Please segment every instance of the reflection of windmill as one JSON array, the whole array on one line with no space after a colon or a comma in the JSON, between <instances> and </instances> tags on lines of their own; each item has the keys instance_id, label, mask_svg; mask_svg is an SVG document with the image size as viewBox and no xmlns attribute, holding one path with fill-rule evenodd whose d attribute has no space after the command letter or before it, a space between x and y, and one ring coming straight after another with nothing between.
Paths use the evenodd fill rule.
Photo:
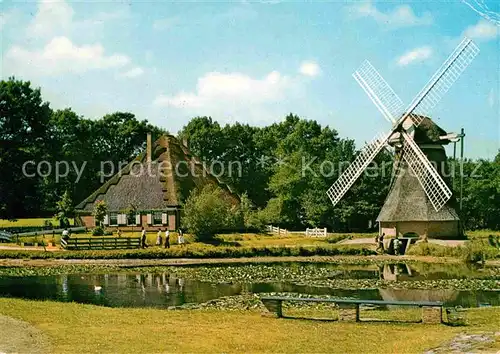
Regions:
<instances>
[{"instance_id":1,"label":"reflection of windmill","mask_svg":"<svg viewBox=\"0 0 500 354\"><path fill-rule=\"evenodd\" d=\"M396 152L395 171L389 194L378 218L380 230L388 235L404 234L408 232L414 232L424 237L443 236L453 237L459 234L459 218L449 202L453 194L443 179L443 168L436 169L432 163L446 163L446 157L443 145L450 142L446 133L428 118L431 111L478 53L480 49L469 39L465 38L429 81L406 109L401 100L369 62L365 61L353 75L385 118L393 124L392 128L388 133L379 135L364 147L356 158L326 192L335 206L381 150L388 145L393 146Z\"/></svg>"}]
</instances>

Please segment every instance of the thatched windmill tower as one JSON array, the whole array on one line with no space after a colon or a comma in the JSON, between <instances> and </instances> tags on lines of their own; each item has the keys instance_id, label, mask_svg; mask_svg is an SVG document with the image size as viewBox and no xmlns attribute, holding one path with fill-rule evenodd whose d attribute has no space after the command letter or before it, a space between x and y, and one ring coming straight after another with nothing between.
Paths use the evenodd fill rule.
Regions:
<instances>
[{"instance_id":1,"label":"thatched windmill tower","mask_svg":"<svg viewBox=\"0 0 500 354\"><path fill-rule=\"evenodd\" d=\"M442 208L436 211L409 165L402 157L403 153L398 139L392 139L387 143L395 148L395 157L392 180L387 198L377 219L379 223L380 233L389 236L398 235L402 236L413 233L425 238L454 238L461 236L460 219L455 210L455 199L453 195ZM445 183L450 186L450 172L448 167L444 145L450 142L448 134L427 117L422 117L422 122L415 130L414 141L434 167Z\"/></svg>"},{"instance_id":2,"label":"thatched windmill tower","mask_svg":"<svg viewBox=\"0 0 500 354\"><path fill-rule=\"evenodd\" d=\"M480 51L470 39L465 38L432 77L407 108L387 83L369 62L365 61L353 75L379 110L392 125L390 132L377 136L361 150L358 156L326 192L335 206L384 146L393 146L396 150L396 174L384 206L378 218L381 233L385 231L387 235L402 235L411 231L422 237L455 237L460 236L458 216L453 208L452 192L443 177L445 176L446 156L443 146L449 142L445 132L429 119L431 111Z\"/></svg>"}]
</instances>

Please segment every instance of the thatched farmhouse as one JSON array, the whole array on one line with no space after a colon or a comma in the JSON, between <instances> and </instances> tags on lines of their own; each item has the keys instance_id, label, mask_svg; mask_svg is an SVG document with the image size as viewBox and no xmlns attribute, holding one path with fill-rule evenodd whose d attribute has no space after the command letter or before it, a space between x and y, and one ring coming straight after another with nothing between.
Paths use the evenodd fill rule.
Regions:
<instances>
[{"instance_id":1,"label":"thatched farmhouse","mask_svg":"<svg viewBox=\"0 0 500 354\"><path fill-rule=\"evenodd\" d=\"M161 227L173 230L180 228L181 206L193 189L209 184L215 184L222 188L228 198L237 203L239 199L228 186L222 183L205 168L202 163L190 154L188 148L172 135L163 135L152 144L151 134L148 134L146 151L142 153L76 207L77 216L81 224L89 228L95 227L95 221L92 214L95 202L99 200L104 200L109 208L103 224L108 227L119 227L124 230L143 226L148 229Z\"/></svg>"},{"instance_id":2,"label":"thatched farmhouse","mask_svg":"<svg viewBox=\"0 0 500 354\"><path fill-rule=\"evenodd\" d=\"M403 236L413 233L423 238L449 238L453 239L461 236L460 220L455 210L456 200L453 196L443 208L436 212L415 175L404 160L400 158L401 152L396 145L396 156L394 168L394 174L386 201L377 219L380 229L380 234L385 233L386 236ZM446 138L447 133L428 118L424 118L422 122L414 131L414 140L436 169L446 183L450 186L450 172L447 162L444 146L451 142Z\"/></svg>"}]
</instances>

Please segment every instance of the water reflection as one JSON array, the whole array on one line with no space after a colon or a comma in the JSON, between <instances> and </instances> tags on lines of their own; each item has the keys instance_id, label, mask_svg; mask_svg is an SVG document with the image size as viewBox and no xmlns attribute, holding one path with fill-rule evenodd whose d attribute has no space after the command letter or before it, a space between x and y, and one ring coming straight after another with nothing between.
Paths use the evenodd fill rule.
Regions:
<instances>
[{"instance_id":1,"label":"water reflection","mask_svg":"<svg viewBox=\"0 0 500 354\"><path fill-rule=\"evenodd\" d=\"M336 289L295 284L290 282L244 283L212 283L180 278L171 273L146 273L134 274L128 273L106 274L79 274L52 276L18 277L0 277L0 296L6 296L33 299L49 299L61 301L70 301L114 307L157 307L162 308L190 303L200 303L225 296L239 295L245 293L288 292L351 298L366 299L424 301L441 301L448 305L468 307L475 307L485 304L500 306L500 291L472 291L425 289L420 290L392 289ZM380 279L391 281L431 280L436 279L466 277L470 275L463 270L456 274L439 268L423 266L419 268L401 263L376 266L336 267L331 277L349 279ZM323 265L310 265L317 268ZM331 263L327 266L333 269Z\"/></svg>"}]
</instances>

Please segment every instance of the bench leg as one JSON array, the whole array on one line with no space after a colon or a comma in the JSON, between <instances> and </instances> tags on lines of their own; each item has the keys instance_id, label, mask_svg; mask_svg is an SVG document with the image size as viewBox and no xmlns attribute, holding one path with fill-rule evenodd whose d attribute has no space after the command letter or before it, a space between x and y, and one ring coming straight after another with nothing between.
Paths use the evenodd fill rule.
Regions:
<instances>
[{"instance_id":1,"label":"bench leg","mask_svg":"<svg viewBox=\"0 0 500 354\"><path fill-rule=\"evenodd\" d=\"M360 318L359 317L359 304L338 304L339 308L339 321L358 322Z\"/></svg>"},{"instance_id":2,"label":"bench leg","mask_svg":"<svg viewBox=\"0 0 500 354\"><path fill-rule=\"evenodd\" d=\"M442 307L437 307L423 306L422 309L422 323L431 324L437 324L442 323Z\"/></svg>"},{"instance_id":3,"label":"bench leg","mask_svg":"<svg viewBox=\"0 0 500 354\"><path fill-rule=\"evenodd\" d=\"M282 306L282 301L278 301L276 311L277 317L279 318L283 317Z\"/></svg>"},{"instance_id":4,"label":"bench leg","mask_svg":"<svg viewBox=\"0 0 500 354\"><path fill-rule=\"evenodd\" d=\"M274 312L278 318L282 317L283 316L282 311L282 301L278 300L262 300L263 303L269 312Z\"/></svg>"}]
</instances>

